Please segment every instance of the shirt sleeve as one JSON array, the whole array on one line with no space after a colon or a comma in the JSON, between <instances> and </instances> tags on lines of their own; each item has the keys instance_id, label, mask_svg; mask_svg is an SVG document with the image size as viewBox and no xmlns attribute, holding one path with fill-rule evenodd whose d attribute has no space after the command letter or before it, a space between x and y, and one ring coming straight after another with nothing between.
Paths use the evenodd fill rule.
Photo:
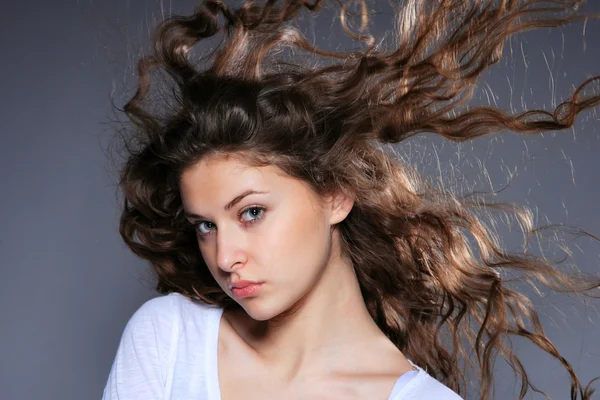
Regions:
<instances>
[{"instance_id":1,"label":"shirt sleeve","mask_svg":"<svg viewBox=\"0 0 600 400\"><path fill-rule=\"evenodd\" d=\"M170 350L176 327L175 314L172 309L172 299L167 296L163 296L148 301L141 306L129 320L122 334L103 394L102 400L131 400L135 399L154 400L163 399L170 356Z\"/></svg>"}]
</instances>

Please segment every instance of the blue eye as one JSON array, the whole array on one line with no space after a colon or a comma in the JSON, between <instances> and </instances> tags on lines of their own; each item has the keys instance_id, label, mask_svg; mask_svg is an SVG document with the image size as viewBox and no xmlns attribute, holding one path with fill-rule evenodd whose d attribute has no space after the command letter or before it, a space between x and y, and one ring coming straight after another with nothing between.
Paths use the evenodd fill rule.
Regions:
<instances>
[{"instance_id":1,"label":"blue eye","mask_svg":"<svg viewBox=\"0 0 600 400\"><path fill-rule=\"evenodd\" d=\"M242 211L239 215L241 216L246 214L250 216L251 216L251 219L244 222L253 222L263 217L264 212L264 208L255 206L254 207L250 207ZM247 214L248 212L252 212L248 214Z\"/></svg>"},{"instance_id":2,"label":"blue eye","mask_svg":"<svg viewBox=\"0 0 600 400\"><path fill-rule=\"evenodd\" d=\"M206 232L201 229L202 225L205 224L209 224L214 226L214 225L212 222L204 221L198 223L197 222L196 227L197 229L199 234L204 235L208 234L211 231Z\"/></svg>"},{"instance_id":3,"label":"blue eye","mask_svg":"<svg viewBox=\"0 0 600 400\"><path fill-rule=\"evenodd\" d=\"M251 206L243 210L238 213L238 217L246 216L249 219L244 219L242 222L245 224L253 223L263 217L265 211L264 207L255 206ZM198 234L202 236L208 235L210 232L216 228L215 224L209 221L201 221L196 224L196 229Z\"/></svg>"}]
</instances>

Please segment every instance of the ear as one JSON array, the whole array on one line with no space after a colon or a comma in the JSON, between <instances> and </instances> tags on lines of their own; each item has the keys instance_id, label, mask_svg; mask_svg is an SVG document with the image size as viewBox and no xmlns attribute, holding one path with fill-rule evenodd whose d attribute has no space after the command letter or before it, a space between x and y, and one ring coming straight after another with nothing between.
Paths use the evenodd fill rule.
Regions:
<instances>
[{"instance_id":1,"label":"ear","mask_svg":"<svg viewBox=\"0 0 600 400\"><path fill-rule=\"evenodd\" d=\"M355 202L354 197L345 193L338 191L334 195L327 197L327 203L329 214L329 224L334 225L344 220L350 212L353 207Z\"/></svg>"}]
</instances>

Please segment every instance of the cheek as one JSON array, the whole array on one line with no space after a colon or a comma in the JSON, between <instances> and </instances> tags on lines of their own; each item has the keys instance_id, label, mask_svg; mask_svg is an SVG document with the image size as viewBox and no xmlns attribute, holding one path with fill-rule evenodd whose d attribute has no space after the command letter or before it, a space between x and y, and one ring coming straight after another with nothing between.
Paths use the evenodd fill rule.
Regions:
<instances>
[{"instance_id":1,"label":"cheek","mask_svg":"<svg viewBox=\"0 0 600 400\"><path fill-rule=\"evenodd\" d=\"M283 217L277 217L271 225L260 243L261 253L266 257L264 264L277 270L277 265L292 265L310 268L310 264L317 264L322 261L325 254L329 249L329 228L322 215L316 212L282 213Z\"/></svg>"}]
</instances>

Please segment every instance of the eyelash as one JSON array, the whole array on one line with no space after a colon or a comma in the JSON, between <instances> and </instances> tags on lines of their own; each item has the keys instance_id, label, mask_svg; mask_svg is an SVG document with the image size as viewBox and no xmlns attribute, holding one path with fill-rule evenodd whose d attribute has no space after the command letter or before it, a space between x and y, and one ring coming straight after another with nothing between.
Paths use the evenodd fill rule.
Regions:
<instances>
[{"instance_id":1,"label":"eyelash","mask_svg":"<svg viewBox=\"0 0 600 400\"><path fill-rule=\"evenodd\" d=\"M264 207L258 206L250 206L243 209L237 214L238 218L248 211L253 210L260 210L261 213L255 218L248 221L244 221L244 224L250 224L254 223L263 217L266 210ZM202 232L199 230L199 226L204 223L208 222L210 221L200 221L194 224L194 228L197 234L202 237L209 235L213 231L206 232Z\"/></svg>"}]
</instances>

